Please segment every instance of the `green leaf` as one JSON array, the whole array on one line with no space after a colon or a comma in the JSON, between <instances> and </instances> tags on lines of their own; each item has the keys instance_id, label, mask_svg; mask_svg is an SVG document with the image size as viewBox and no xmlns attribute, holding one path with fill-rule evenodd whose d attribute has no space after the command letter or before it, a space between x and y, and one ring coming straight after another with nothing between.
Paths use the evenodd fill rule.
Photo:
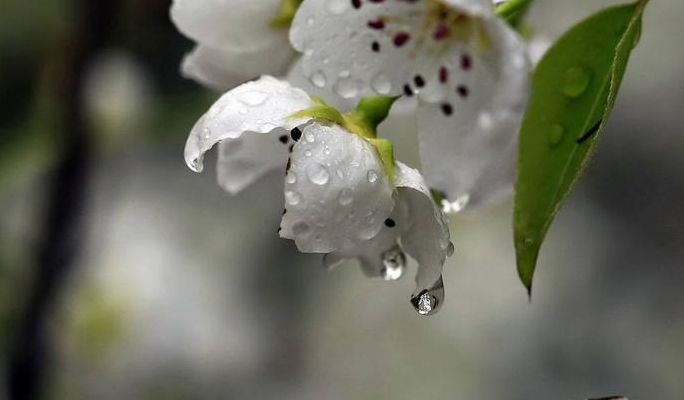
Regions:
<instances>
[{"instance_id":1,"label":"green leaf","mask_svg":"<svg viewBox=\"0 0 684 400\"><path fill-rule=\"evenodd\" d=\"M551 47L535 70L530 101L521 129L514 215L514 238L519 276L530 293L539 250L549 227L562 202L580 176L592 153L613 107L629 56L639 38L642 14L648 0L643 0L630 4L607 8L579 23L569 30Z\"/></svg>"}]
</instances>

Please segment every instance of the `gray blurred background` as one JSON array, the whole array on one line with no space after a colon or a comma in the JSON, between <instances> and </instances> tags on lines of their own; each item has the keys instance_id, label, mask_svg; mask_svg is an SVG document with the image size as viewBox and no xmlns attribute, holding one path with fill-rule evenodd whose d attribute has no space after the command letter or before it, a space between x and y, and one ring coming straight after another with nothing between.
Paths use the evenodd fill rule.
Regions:
<instances>
[{"instance_id":1,"label":"gray blurred background","mask_svg":"<svg viewBox=\"0 0 684 400\"><path fill-rule=\"evenodd\" d=\"M653 0L647 9L641 43L633 54L614 113L591 166L554 223L542 251L531 303L515 274L510 201L478 215L450 219L456 252L445 267L446 305L430 319L418 316L408 302L414 269L398 282L369 280L351 263L331 272L323 271L320 256L299 254L291 242L278 239L276 232L282 207L281 173L272 174L233 198L215 185L211 158L203 175L192 174L184 165L182 151L188 129L218 95L178 76L180 57L192 46L167 20L169 2L159 0L108 2L7 0L0 5L0 397L63 399L478 399L578 399L624 393L632 399L680 400L684 398L684 55L684 1ZM529 19L537 34L552 40L576 21L613 1L537 1ZM415 139L401 136L406 149Z\"/></svg>"}]
</instances>

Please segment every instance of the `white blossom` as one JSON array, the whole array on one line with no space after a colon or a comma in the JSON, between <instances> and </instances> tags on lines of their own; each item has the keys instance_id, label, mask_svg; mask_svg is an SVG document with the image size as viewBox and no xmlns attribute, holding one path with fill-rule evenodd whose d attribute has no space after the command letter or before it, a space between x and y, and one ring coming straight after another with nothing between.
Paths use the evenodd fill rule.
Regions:
<instances>
[{"instance_id":1,"label":"white blossom","mask_svg":"<svg viewBox=\"0 0 684 400\"><path fill-rule=\"evenodd\" d=\"M354 99L371 94L412 96L418 98L416 115L423 172L430 186L443 193L450 208L457 211L468 205L472 207L490 202L510 192L515 174L518 128L529 93L529 64L525 46L516 32L495 15L491 0L349 0L305 0L299 8L290 31L291 44L302 53L302 70L314 86L327 88L343 98Z\"/></svg>"},{"instance_id":2,"label":"white blossom","mask_svg":"<svg viewBox=\"0 0 684 400\"><path fill-rule=\"evenodd\" d=\"M419 312L426 314L436 311L443 301L442 268L446 258L452 250L448 228L441 210L435 203L427 186L419 172L396 161L391 177L373 142L336 123L302 113L316 104L305 92L273 77L263 77L259 80L241 85L223 95L199 120L193 128L186 143L185 155L187 166L198 172L202 170L202 155L216 143L220 143L218 171L219 184L231 193L236 193L267 171L276 168L285 168L284 198L285 208L279 231L281 237L294 240L300 252L326 253L326 264L331 265L344 258L357 258L367 275L393 280L401 276L405 262L404 250L419 263L413 302Z\"/></svg>"},{"instance_id":3,"label":"white blossom","mask_svg":"<svg viewBox=\"0 0 684 400\"><path fill-rule=\"evenodd\" d=\"M170 12L172 21L183 34L197 43L195 47L184 59L181 66L181 71L183 75L211 88L226 89L263 74L283 74L294 56L294 52L288 42L287 35L287 28L274 26L271 22L278 14L281 0L174 0Z\"/></svg>"}]
</instances>

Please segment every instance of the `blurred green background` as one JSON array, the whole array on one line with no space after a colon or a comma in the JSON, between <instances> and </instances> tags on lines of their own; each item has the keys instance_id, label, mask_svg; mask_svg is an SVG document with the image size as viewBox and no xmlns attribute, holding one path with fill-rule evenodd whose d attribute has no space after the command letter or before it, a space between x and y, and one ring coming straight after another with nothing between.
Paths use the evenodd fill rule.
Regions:
<instances>
[{"instance_id":1,"label":"blurred green background","mask_svg":"<svg viewBox=\"0 0 684 400\"><path fill-rule=\"evenodd\" d=\"M282 206L281 173L272 174L233 198L215 185L211 160L204 175L193 174L183 165L182 150L189 128L218 95L180 77L177 65L192 43L182 37L168 20L169 1L4 0L0 5L0 397L61 399L414 399L577 399L621 393L635 399L680 400L684 398L684 115L683 1L653 0L646 13L642 38L629 66L617 106L591 166L553 225L541 254L532 303L516 277L512 244L510 201L476 216L451 218L452 237L457 250L445 268L446 304L440 313L427 319L416 315L408 301L413 271L395 284L366 279L352 264L329 273L322 269L319 256L299 254L291 242L278 239L276 232ZM575 21L614 1L537 1L529 18L537 34L553 40ZM399 136L405 147L415 139ZM77 190L64 192L65 183Z\"/></svg>"}]
</instances>

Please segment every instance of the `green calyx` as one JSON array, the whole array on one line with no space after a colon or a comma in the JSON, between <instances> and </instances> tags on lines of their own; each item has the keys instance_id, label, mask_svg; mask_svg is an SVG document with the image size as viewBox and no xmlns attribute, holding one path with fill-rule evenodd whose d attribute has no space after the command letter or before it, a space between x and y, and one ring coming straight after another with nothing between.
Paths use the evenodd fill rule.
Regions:
<instances>
[{"instance_id":1,"label":"green calyx","mask_svg":"<svg viewBox=\"0 0 684 400\"><path fill-rule=\"evenodd\" d=\"M514 28L518 30L522 30L526 29L522 23L522 21L533 1L534 0L510 0L496 6L496 14L500 17L505 20Z\"/></svg>"},{"instance_id":2,"label":"green calyx","mask_svg":"<svg viewBox=\"0 0 684 400\"><path fill-rule=\"evenodd\" d=\"M269 22L269 26L276 28L289 28L293 20L297 10L302 1L303 0L281 0L280 6L277 13Z\"/></svg>"},{"instance_id":3,"label":"green calyx","mask_svg":"<svg viewBox=\"0 0 684 400\"><path fill-rule=\"evenodd\" d=\"M341 126L350 132L363 138L375 148L382 162L388 176L393 180L394 174L394 154L392 142L387 139L377 137L377 126L386 119L393 104L399 97L377 96L369 96L361 99L355 109L345 114L340 113L337 109L327 104L320 97L312 97L316 105L293 114L291 118L311 117L315 119L334 123Z\"/></svg>"}]
</instances>

